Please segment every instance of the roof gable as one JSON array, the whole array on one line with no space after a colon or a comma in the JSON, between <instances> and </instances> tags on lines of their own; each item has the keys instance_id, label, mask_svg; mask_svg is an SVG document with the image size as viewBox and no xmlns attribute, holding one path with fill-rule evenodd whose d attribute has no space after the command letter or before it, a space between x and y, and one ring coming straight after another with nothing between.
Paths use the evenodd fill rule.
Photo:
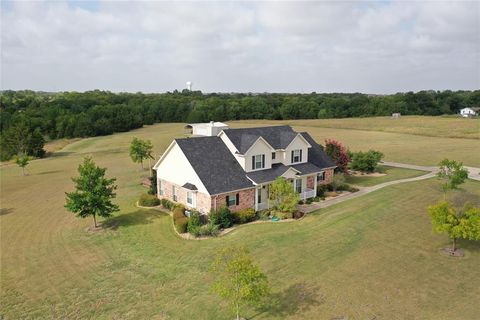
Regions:
<instances>
[{"instance_id":1,"label":"roof gable","mask_svg":"<svg viewBox=\"0 0 480 320\"><path fill-rule=\"evenodd\" d=\"M323 147L318 144L307 132L301 132L300 134L309 142L312 147L308 149L308 162L311 163L320 168L327 168L336 167L336 165L330 157L323 151Z\"/></svg>"}]
</instances>

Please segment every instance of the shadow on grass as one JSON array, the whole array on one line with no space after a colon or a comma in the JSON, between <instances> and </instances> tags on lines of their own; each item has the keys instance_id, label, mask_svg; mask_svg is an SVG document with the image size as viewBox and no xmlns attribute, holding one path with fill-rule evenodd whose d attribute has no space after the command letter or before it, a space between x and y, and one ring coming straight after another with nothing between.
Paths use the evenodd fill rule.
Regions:
<instances>
[{"instance_id":1,"label":"shadow on grass","mask_svg":"<svg viewBox=\"0 0 480 320\"><path fill-rule=\"evenodd\" d=\"M258 309L258 313L249 319L253 319L262 314L267 314L278 318L282 318L304 312L323 303L324 303L324 298L317 287L310 287L304 282L297 283L290 286L286 289L277 293L272 293L268 299L269 301L263 306Z\"/></svg>"},{"instance_id":2,"label":"shadow on grass","mask_svg":"<svg viewBox=\"0 0 480 320\"><path fill-rule=\"evenodd\" d=\"M138 225L144 225L148 224L153 223L154 220L164 216L168 216L167 213L160 212L156 210L138 210L132 212L112 217L102 223L102 228L106 229L115 230L121 227L128 227Z\"/></svg>"},{"instance_id":3,"label":"shadow on grass","mask_svg":"<svg viewBox=\"0 0 480 320\"><path fill-rule=\"evenodd\" d=\"M62 172L62 170L53 170L51 171L47 171L38 173L35 175L41 175L52 174Z\"/></svg>"},{"instance_id":4,"label":"shadow on grass","mask_svg":"<svg viewBox=\"0 0 480 320\"><path fill-rule=\"evenodd\" d=\"M6 215L11 213L15 210L12 208L0 208L0 216Z\"/></svg>"},{"instance_id":5,"label":"shadow on grass","mask_svg":"<svg viewBox=\"0 0 480 320\"><path fill-rule=\"evenodd\" d=\"M46 158L54 158L58 157L67 156L74 153L74 152L59 151L57 152L50 152L46 154Z\"/></svg>"}]
</instances>

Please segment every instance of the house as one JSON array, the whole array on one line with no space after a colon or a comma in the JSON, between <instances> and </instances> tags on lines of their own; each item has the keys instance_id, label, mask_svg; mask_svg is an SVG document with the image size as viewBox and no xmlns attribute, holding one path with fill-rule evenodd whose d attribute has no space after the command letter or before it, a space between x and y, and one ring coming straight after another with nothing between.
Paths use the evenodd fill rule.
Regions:
<instances>
[{"instance_id":1,"label":"house","mask_svg":"<svg viewBox=\"0 0 480 320\"><path fill-rule=\"evenodd\" d=\"M195 136L215 136L219 134L222 130L228 129L229 126L227 124L220 122L214 122L212 121L208 123L197 123L187 124L185 128L191 132L188 132L192 134Z\"/></svg>"},{"instance_id":2,"label":"house","mask_svg":"<svg viewBox=\"0 0 480 320\"><path fill-rule=\"evenodd\" d=\"M205 214L226 205L233 211L253 208L257 211L268 208L268 199L269 185L278 177L283 177L292 182L292 187L304 199L315 197L317 186L330 183L333 177L334 163L324 152L322 147L306 132L296 132L289 126L273 126L269 127L230 129L221 130L217 135L176 139L170 145L154 167L157 173L157 187L158 197L181 203L187 207Z\"/></svg>"},{"instance_id":3,"label":"house","mask_svg":"<svg viewBox=\"0 0 480 320\"><path fill-rule=\"evenodd\" d=\"M460 110L460 115L463 117L471 117L476 116L478 115L480 111L480 107L468 107Z\"/></svg>"},{"instance_id":4,"label":"house","mask_svg":"<svg viewBox=\"0 0 480 320\"><path fill-rule=\"evenodd\" d=\"M397 119L401 117L401 113L392 113L392 117L393 119Z\"/></svg>"}]
</instances>

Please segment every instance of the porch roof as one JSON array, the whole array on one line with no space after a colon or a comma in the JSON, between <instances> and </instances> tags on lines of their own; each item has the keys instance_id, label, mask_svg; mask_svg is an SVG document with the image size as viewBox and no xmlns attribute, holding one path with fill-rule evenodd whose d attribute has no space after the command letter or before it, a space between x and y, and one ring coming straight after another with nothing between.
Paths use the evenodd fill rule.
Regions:
<instances>
[{"instance_id":1,"label":"porch roof","mask_svg":"<svg viewBox=\"0 0 480 320\"><path fill-rule=\"evenodd\" d=\"M274 181L277 177L281 176L290 169L292 169L298 172L297 175L303 175L322 171L321 169L311 163L303 163L295 165L289 166L280 163L276 164L273 164L271 169L256 171L247 173L247 177L255 183L260 184Z\"/></svg>"}]
</instances>

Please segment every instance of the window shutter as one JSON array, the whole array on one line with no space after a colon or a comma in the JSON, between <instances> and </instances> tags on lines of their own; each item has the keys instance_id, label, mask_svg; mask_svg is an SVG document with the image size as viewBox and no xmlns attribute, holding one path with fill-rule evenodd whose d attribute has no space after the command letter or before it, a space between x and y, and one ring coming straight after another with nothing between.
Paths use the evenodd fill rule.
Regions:
<instances>
[{"instance_id":1,"label":"window shutter","mask_svg":"<svg viewBox=\"0 0 480 320\"><path fill-rule=\"evenodd\" d=\"M236 196L236 205L239 205L239 193L237 193Z\"/></svg>"},{"instance_id":2,"label":"window shutter","mask_svg":"<svg viewBox=\"0 0 480 320\"><path fill-rule=\"evenodd\" d=\"M228 208L229 205L229 196L226 196L226 204Z\"/></svg>"},{"instance_id":3,"label":"window shutter","mask_svg":"<svg viewBox=\"0 0 480 320\"><path fill-rule=\"evenodd\" d=\"M291 154L291 163L295 162L294 161L294 152L292 149Z\"/></svg>"},{"instance_id":4,"label":"window shutter","mask_svg":"<svg viewBox=\"0 0 480 320\"><path fill-rule=\"evenodd\" d=\"M302 162L302 151L304 150L300 149L300 162Z\"/></svg>"},{"instance_id":5,"label":"window shutter","mask_svg":"<svg viewBox=\"0 0 480 320\"><path fill-rule=\"evenodd\" d=\"M262 158L262 168L265 168L265 156L263 153Z\"/></svg>"},{"instance_id":6,"label":"window shutter","mask_svg":"<svg viewBox=\"0 0 480 320\"><path fill-rule=\"evenodd\" d=\"M252 156L252 170L256 169L255 168L255 156Z\"/></svg>"}]
</instances>

